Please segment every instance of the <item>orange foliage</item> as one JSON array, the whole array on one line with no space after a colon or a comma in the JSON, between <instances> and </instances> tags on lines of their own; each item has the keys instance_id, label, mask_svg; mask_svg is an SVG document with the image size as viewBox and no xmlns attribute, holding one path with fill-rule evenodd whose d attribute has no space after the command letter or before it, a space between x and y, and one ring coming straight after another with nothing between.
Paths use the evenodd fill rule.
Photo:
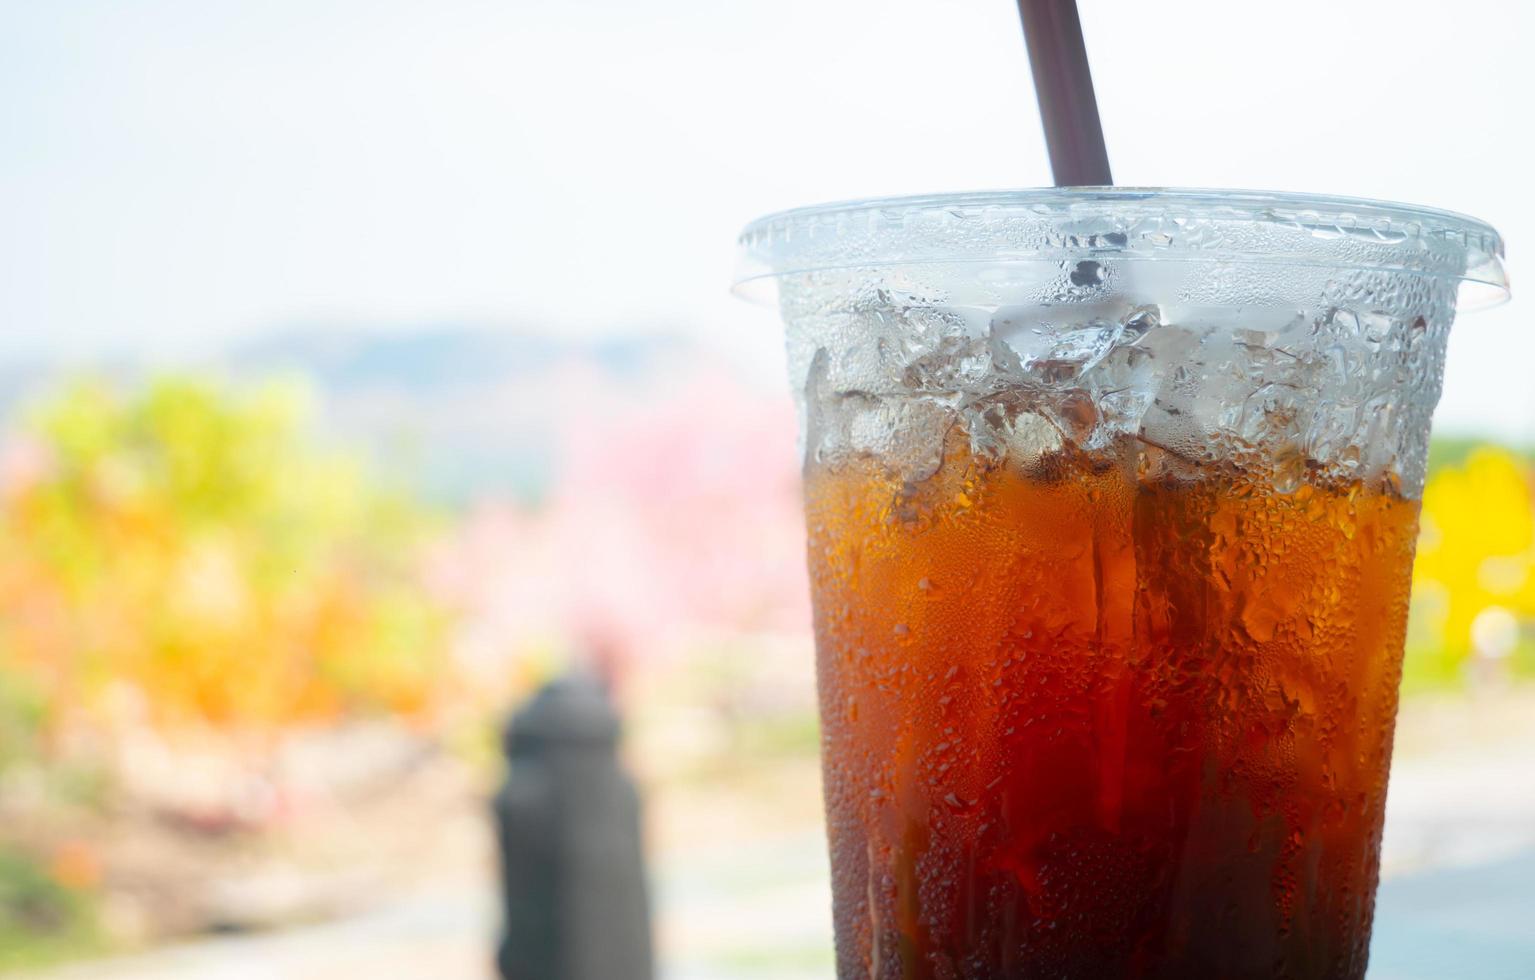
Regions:
<instances>
[{"instance_id":1,"label":"orange foliage","mask_svg":"<svg viewBox=\"0 0 1535 980\"><path fill-rule=\"evenodd\" d=\"M447 616L417 586L417 560L429 526L425 516L404 497L378 489L353 459L322 451L306 433L303 392L282 386L235 394L194 379L165 379L127 397L95 384L79 384L41 405L0 461L0 674L37 692L47 732L74 723L146 722L163 729L201 726L256 731L370 711L420 715L431 712L448 681L445 659Z\"/></svg>"}]
</instances>

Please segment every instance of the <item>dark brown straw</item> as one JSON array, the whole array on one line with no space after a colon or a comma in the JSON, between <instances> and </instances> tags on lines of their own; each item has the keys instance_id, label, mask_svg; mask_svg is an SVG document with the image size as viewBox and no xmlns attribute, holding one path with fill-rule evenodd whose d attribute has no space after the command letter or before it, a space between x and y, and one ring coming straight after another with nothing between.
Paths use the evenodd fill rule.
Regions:
<instances>
[{"instance_id":1,"label":"dark brown straw","mask_svg":"<svg viewBox=\"0 0 1535 980\"><path fill-rule=\"evenodd\" d=\"M1018 0L1055 186L1093 186L1113 184L1075 0Z\"/></svg>"}]
</instances>

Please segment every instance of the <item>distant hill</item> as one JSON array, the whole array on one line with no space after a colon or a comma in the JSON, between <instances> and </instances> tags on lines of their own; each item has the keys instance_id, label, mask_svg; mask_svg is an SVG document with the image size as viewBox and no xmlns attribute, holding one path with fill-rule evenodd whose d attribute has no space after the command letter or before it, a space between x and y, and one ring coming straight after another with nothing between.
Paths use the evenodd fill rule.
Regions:
<instances>
[{"instance_id":1,"label":"distant hill","mask_svg":"<svg viewBox=\"0 0 1535 980\"><path fill-rule=\"evenodd\" d=\"M708 356L687 338L666 334L595 340L574 340L471 324L434 324L408 330L320 327L288 330L235 346L205 367L238 382L290 375L312 383L320 402L323 431L342 445L362 448L384 472L442 504L455 505L486 496L535 500L543 493L558 457L561 435L599 391L606 397L632 392L635 399L674 378L698 371ZM0 419L10 419L21 406L55 387L66 374L84 373L132 383L158 366L119 359L83 365L40 362L0 364Z\"/></svg>"},{"instance_id":2,"label":"distant hill","mask_svg":"<svg viewBox=\"0 0 1535 980\"><path fill-rule=\"evenodd\" d=\"M659 360L694 350L688 341L667 335L582 341L560 339L545 334L512 332L468 325L435 325L404 332L335 329L291 330L236 347L224 358L227 367L243 374L297 369L315 378L325 389L336 391L375 387L436 391L448 386L498 385L513 377L533 377L573 360L589 363L621 377L654 370Z\"/></svg>"},{"instance_id":3,"label":"distant hill","mask_svg":"<svg viewBox=\"0 0 1535 980\"><path fill-rule=\"evenodd\" d=\"M585 341L463 325L434 325L406 332L324 329L287 331L235 348L222 359L221 369L236 379L291 374L309 379L321 396L325 427L344 443L363 446L382 468L439 502L452 505L487 496L536 500L543 493L558 456L561 431L596 385L608 393L632 387L637 393L661 379L694 369L701 354L691 341L667 335Z\"/></svg>"}]
</instances>

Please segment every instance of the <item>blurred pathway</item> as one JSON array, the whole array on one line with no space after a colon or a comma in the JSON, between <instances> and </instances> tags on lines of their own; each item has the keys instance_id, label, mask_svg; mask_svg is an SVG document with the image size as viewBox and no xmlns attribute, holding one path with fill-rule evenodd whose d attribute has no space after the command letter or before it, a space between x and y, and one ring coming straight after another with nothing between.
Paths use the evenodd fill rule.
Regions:
<instances>
[{"instance_id":1,"label":"blurred pathway","mask_svg":"<svg viewBox=\"0 0 1535 980\"><path fill-rule=\"evenodd\" d=\"M1529 980L1535 967L1535 850L1518 857L1470 867L1426 872L1386 881L1378 898L1369 980L1445 980L1462 977L1484 980Z\"/></svg>"},{"instance_id":2,"label":"blurred pathway","mask_svg":"<svg viewBox=\"0 0 1535 980\"><path fill-rule=\"evenodd\" d=\"M1522 739L1446 754L1422 754L1398 761L1390 793L1372 980L1422 980L1451 976L1526 977L1535 952L1535 848L1535 739ZM833 975L826 861L819 827L807 827L771 837L696 846L667 856L657 869L656 897L663 980L827 980ZM207 939L169 950L47 974L47 980L316 980L352 975L374 978L488 980L497 903L489 881L473 880L404 898L352 919L263 935Z\"/></svg>"},{"instance_id":3,"label":"blurred pathway","mask_svg":"<svg viewBox=\"0 0 1535 980\"><path fill-rule=\"evenodd\" d=\"M399 980L485 980L492 977L486 936L493 935L496 910L490 890L472 885L462 888L421 893L347 920L245 936L213 937L143 955L103 961L45 974L46 980L334 980L341 977Z\"/></svg>"}]
</instances>

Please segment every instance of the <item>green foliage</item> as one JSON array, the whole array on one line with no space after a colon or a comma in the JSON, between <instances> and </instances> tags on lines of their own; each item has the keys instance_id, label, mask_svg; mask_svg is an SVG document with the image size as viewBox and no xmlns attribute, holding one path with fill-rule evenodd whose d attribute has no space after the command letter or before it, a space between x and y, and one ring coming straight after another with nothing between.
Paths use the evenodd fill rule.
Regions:
<instances>
[{"instance_id":1,"label":"green foliage","mask_svg":"<svg viewBox=\"0 0 1535 980\"><path fill-rule=\"evenodd\" d=\"M4 773L10 766L35 757L37 753L37 736L46 713L46 706L41 689L28 678L20 675L12 675L0 669L0 773Z\"/></svg>"},{"instance_id":2,"label":"green foliage","mask_svg":"<svg viewBox=\"0 0 1535 980\"><path fill-rule=\"evenodd\" d=\"M1433 439L1430 444L1427 463L1428 470L1431 475L1442 469L1461 467L1472 453L1478 449L1489 447L1489 443L1483 438L1467 436L1441 436ZM1504 447L1506 451L1526 461L1535 461L1535 447L1511 447Z\"/></svg>"},{"instance_id":3,"label":"green foliage","mask_svg":"<svg viewBox=\"0 0 1535 980\"><path fill-rule=\"evenodd\" d=\"M0 970L33 967L81 955L98 947L100 943L91 904L85 896L61 884L24 853L0 846Z\"/></svg>"},{"instance_id":4,"label":"green foliage","mask_svg":"<svg viewBox=\"0 0 1535 980\"><path fill-rule=\"evenodd\" d=\"M811 708L794 711L779 711L741 719L732 728L732 755L738 758L814 757L820 748L820 728L816 712Z\"/></svg>"}]
</instances>

